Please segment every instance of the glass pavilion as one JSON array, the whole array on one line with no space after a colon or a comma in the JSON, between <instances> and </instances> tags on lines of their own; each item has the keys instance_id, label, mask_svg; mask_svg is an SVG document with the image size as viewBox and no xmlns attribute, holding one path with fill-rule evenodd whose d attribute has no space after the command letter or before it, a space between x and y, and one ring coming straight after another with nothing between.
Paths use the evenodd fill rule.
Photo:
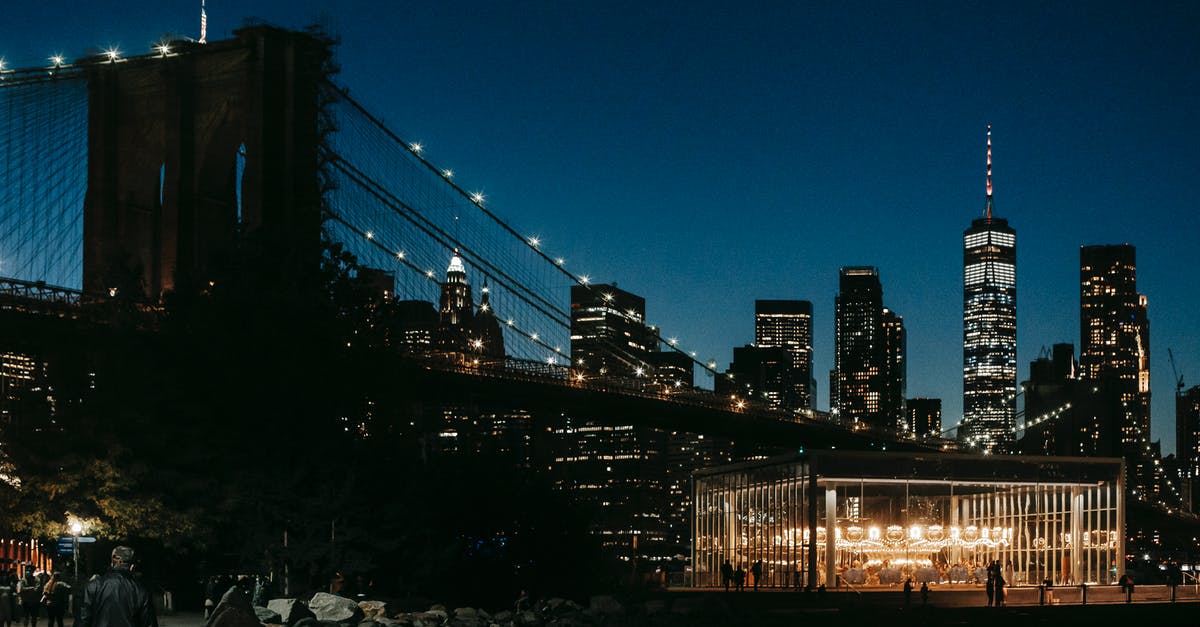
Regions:
<instances>
[{"instance_id":1,"label":"glass pavilion","mask_svg":"<svg viewBox=\"0 0 1200 627\"><path fill-rule=\"evenodd\" d=\"M917 583L983 582L988 563L999 561L1009 585L1037 584L1047 579L1055 584L1114 583L1124 554L1124 473L1121 459L1002 456L904 452L803 451L785 456L702 470L694 473L693 586L722 586L721 567L726 561L749 572L755 561L763 561L762 586L896 586L909 576Z\"/></svg>"}]
</instances>

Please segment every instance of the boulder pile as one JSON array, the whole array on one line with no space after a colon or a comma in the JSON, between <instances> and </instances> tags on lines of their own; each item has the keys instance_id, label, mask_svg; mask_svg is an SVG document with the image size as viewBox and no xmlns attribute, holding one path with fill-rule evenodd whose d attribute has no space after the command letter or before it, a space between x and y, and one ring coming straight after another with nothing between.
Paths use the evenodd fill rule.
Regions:
<instances>
[{"instance_id":1,"label":"boulder pile","mask_svg":"<svg viewBox=\"0 0 1200 627\"><path fill-rule=\"evenodd\" d=\"M224 625L215 620L207 627L246 627L246 617L255 616L264 627L577 627L626 624L627 608L613 596L593 596L586 607L567 599L555 598L524 603L517 607L490 613L482 609L469 607L448 608L435 603L425 610L411 612L393 611L387 602L373 600L357 602L347 598L318 592L308 601L292 598L271 600L266 607L253 607L252 612L240 611L235 614L240 619L237 625ZM660 612L666 609L639 603L635 613L641 616ZM218 618L228 612L221 612L218 605Z\"/></svg>"}]
</instances>

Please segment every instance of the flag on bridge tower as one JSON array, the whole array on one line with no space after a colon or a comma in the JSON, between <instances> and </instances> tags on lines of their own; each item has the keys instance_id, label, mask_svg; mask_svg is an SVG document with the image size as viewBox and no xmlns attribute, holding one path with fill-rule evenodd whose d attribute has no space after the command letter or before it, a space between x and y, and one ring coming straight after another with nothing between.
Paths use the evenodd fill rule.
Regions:
<instances>
[{"instance_id":1,"label":"flag on bridge tower","mask_svg":"<svg viewBox=\"0 0 1200 627\"><path fill-rule=\"evenodd\" d=\"M199 43L206 43L206 34L207 20L205 8L205 0L201 0L200 32Z\"/></svg>"}]
</instances>

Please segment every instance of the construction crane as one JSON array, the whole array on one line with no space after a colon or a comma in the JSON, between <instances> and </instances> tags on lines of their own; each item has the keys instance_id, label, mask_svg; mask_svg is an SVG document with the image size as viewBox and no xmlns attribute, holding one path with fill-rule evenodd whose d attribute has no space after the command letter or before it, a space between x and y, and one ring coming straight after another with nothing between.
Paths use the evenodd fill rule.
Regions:
<instances>
[{"instance_id":1,"label":"construction crane","mask_svg":"<svg viewBox=\"0 0 1200 627\"><path fill-rule=\"evenodd\" d=\"M1175 394L1177 398L1180 396L1184 387L1184 380L1177 370L1176 363L1172 350L1168 348L1169 361L1173 371L1175 387Z\"/></svg>"}]
</instances>

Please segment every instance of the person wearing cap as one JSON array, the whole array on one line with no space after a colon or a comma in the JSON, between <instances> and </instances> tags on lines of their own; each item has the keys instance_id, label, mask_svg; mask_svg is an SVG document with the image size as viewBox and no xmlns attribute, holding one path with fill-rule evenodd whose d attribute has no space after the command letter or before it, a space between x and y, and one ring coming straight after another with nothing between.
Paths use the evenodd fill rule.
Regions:
<instances>
[{"instance_id":1,"label":"person wearing cap","mask_svg":"<svg viewBox=\"0 0 1200 627\"><path fill-rule=\"evenodd\" d=\"M90 581L85 587L79 617L79 627L159 627L151 595L142 583L132 576L135 568L134 551L130 547L118 546L112 550L110 570L104 575Z\"/></svg>"}]
</instances>

